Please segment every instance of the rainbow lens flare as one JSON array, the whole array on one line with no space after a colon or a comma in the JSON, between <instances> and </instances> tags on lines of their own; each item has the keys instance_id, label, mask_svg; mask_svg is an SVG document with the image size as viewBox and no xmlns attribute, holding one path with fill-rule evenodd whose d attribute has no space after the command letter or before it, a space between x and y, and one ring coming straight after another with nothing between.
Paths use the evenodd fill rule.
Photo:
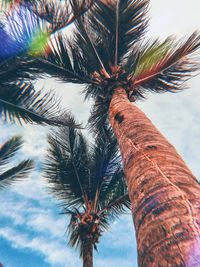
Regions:
<instances>
[{"instance_id":1,"label":"rainbow lens flare","mask_svg":"<svg viewBox=\"0 0 200 267\"><path fill-rule=\"evenodd\" d=\"M44 54L48 53L48 49L49 47L48 42L49 38L49 34L48 32L44 32L40 31L34 35L30 41L28 49L28 54L32 56L40 56Z\"/></svg>"},{"instance_id":2,"label":"rainbow lens flare","mask_svg":"<svg viewBox=\"0 0 200 267\"><path fill-rule=\"evenodd\" d=\"M48 42L50 35L47 30L47 29L40 19L31 11L24 7L19 9L13 9L11 13L7 15L5 19L3 24L0 24L0 60L5 60L11 57L19 56L20 54L25 53L32 56L40 56L48 52L49 47Z\"/></svg>"},{"instance_id":3,"label":"rainbow lens flare","mask_svg":"<svg viewBox=\"0 0 200 267\"><path fill-rule=\"evenodd\" d=\"M21 52L22 48L21 49L20 45L17 40L13 40L13 38L4 30L2 26L0 26L0 61L6 60L8 58L13 57L17 55Z\"/></svg>"}]
</instances>

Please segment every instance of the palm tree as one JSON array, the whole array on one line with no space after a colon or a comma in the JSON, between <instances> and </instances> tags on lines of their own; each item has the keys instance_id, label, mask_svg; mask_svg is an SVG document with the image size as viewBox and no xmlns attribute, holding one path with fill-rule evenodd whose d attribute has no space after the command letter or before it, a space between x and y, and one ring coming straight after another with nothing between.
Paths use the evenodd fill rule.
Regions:
<instances>
[{"instance_id":1,"label":"palm tree","mask_svg":"<svg viewBox=\"0 0 200 267\"><path fill-rule=\"evenodd\" d=\"M144 113L132 103L143 97L147 91L159 93L181 91L183 83L199 68L193 59L197 50L200 46L200 36L196 31L185 40L177 41L170 37L162 42L157 39L153 41L144 41L143 37L148 24L148 19L147 15L149 0L97 0L89 11L75 21L74 37L69 39L65 32L59 32L50 40L49 51L31 61L32 68L39 73L45 72L66 82L72 82L84 85L86 98L92 97L95 103L90 120L93 125L99 129L109 120L118 140L123 161L125 175L132 207L132 212L136 231L139 266L197 266L200 256L199 243L200 223L200 215L198 211L200 204L199 194L200 190L197 180L193 175L175 149L154 126ZM71 1L75 14L78 8L75 1ZM31 73L31 68L26 71Z\"/></svg>"},{"instance_id":2,"label":"palm tree","mask_svg":"<svg viewBox=\"0 0 200 267\"><path fill-rule=\"evenodd\" d=\"M62 127L49 136L49 141L50 147L48 151L48 156L44 168L46 178L52 192L62 203L63 213L70 217L70 222L68 226L69 244L73 247L78 248L83 261L83 267L93 267L93 249L97 249L97 244L101 235L109 227L109 222L117 217L124 212L130 207L130 202L128 196L127 189L124 182L124 177L123 173L116 141L110 130L106 130L96 136L93 144L88 144L81 131L73 128Z\"/></svg>"},{"instance_id":3,"label":"palm tree","mask_svg":"<svg viewBox=\"0 0 200 267\"><path fill-rule=\"evenodd\" d=\"M0 190L4 188L15 181L19 180L24 179L27 174L33 169L33 161L31 160L25 160L21 162L17 165L13 167L8 169L10 161L20 149L23 143L21 137L15 136L10 139L2 145L1 144L0 151L0 164L1 168L0 181ZM6 166L7 170L3 171Z\"/></svg>"}]
</instances>

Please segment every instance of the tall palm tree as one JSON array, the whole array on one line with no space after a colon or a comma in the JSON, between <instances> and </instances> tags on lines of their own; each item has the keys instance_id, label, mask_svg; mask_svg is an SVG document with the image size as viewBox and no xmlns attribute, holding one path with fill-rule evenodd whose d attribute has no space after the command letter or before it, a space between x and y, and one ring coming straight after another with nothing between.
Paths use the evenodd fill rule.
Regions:
<instances>
[{"instance_id":1,"label":"tall palm tree","mask_svg":"<svg viewBox=\"0 0 200 267\"><path fill-rule=\"evenodd\" d=\"M70 217L70 222L68 226L69 244L73 247L78 248L83 261L83 267L93 267L93 249L97 249L97 244L102 233L108 228L110 221L114 219L124 212L126 208L130 208L130 203L125 182L116 141L110 130L106 130L96 136L94 143L89 144L81 132L81 131L73 128L63 127L53 133L48 139L50 146L46 163L44 166L46 179L50 186L50 189L61 202L64 214Z\"/></svg>"},{"instance_id":2,"label":"tall palm tree","mask_svg":"<svg viewBox=\"0 0 200 267\"><path fill-rule=\"evenodd\" d=\"M143 37L148 25L148 19L147 15L149 0L96 0L92 8L81 17L77 18L73 38L66 36L66 32L60 32L50 40L49 51L31 61L33 69L39 73L45 72L66 82L71 82L85 85L85 91L86 98L92 97L95 103L90 120L93 125L100 129L105 122L109 120L117 138L120 147L129 194L131 200L133 217L136 230L139 266L198 266L200 257L200 243L199 239L200 227L200 215L198 211L200 204L199 196L200 192L199 184L175 149L163 136L141 110L132 103L143 97L148 90L157 93L181 91L183 84L198 67L193 58L200 45L200 36L196 31L185 40L177 41L170 37L162 42L157 39L153 41L144 41ZM74 13L78 9L76 1L72 1Z\"/></svg>"},{"instance_id":3,"label":"tall palm tree","mask_svg":"<svg viewBox=\"0 0 200 267\"><path fill-rule=\"evenodd\" d=\"M27 174L33 169L33 161L31 160L25 160L21 162L17 165L11 168L9 168L9 164L13 157L14 157L21 147L23 143L21 137L15 136L10 139L2 145L1 144L0 151L0 165L1 169L0 180L0 190L4 188L15 181L19 180L24 179ZM6 168L7 170L4 169Z\"/></svg>"}]
</instances>

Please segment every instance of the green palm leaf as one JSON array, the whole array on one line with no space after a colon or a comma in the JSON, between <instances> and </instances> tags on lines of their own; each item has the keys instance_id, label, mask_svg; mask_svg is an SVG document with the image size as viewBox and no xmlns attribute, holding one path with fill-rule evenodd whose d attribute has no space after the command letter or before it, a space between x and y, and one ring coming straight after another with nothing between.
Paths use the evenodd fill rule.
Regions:
<instances>
[{"instance_id":1,"label":"green palm leaf","mask_svg":"<svg viewBox=\"0 0 200 267\"><path fill-rule=\"evenodd\" d=\"M0 181L0 189L4 188L9 185L15 181L20 180L26 177L29 172L33 169L33 161L31 160L26 160L21 162L17 165L9 169L8 170L9 164L10 162L19 150L21 147L23 143L22 138L18 136L14 136L16 137L13 137L2 145L0 148L0 164L1 168ZM3 173L2 171L6 168L7 170L6 169Z\"/></svg>"},{"instance_id":2,"label":"green palm leaf","mask_svg":"<svg viewBox=\"0 0 200 267\"><path fill-rule=\"evenodd\" d=\"M6 187L16 181L24 179L27 175L33 168L33 161L31 160L25 160L27 161L22 161L21 163L14 167L8 170L1 174L0 175L0 189L2 189Z\"/></svg>"},{"instance_id":3,"label":"green palm leaf","mask_svg":"<svg viewBox=\"0 0 200 267\"><path fill-rule=\"evenodd\" d=\"M44 94L40 91L36 92L32 84L25 82L11 83L0 83L0 105L1 119L7 121L16 122L16 121L20 123L25 122L25 123L32 122L40 124L61 125L70 125L70 123L67 119L67 115L59 110L59 104L56 100L54 95L49 93Z\"/></svg>"},{"instance_id":4,"label":"green palm leaf","mask_svg":"<svg viewBox=\"0 0 200 267\"><path fill-rule=\"evenodd\" d=\"M0 151L0 166L2 166L8 163L9 161L16 153L21 147L23 143L22 138L20 136L16 136L5 142L2 146L1 144Z\"/></svg>"},{"instance_id":5,"label":"green palm leaf","mask_svg":"<svg viewBox=\"0 0 200 267\"><path fill-rule=\"evenodd\" d=\"M127 194L120 197L115 198L115 200L113 196L113 200L107 204L107 206L100 212L105 214L104 215L104 216L108 216L108 213L111 220L111 218L115 219L122 214L128 211L126 210L129 209L130 209L130 202L128 194Z\"/></svg>"},{"instance_id":6,"label":"green palm leaf","mask_svg":"<svg viewBox=\"0 0 200 267\"><path fill-rule=\"evenodd\" d=\"M200 46L200 36L197 31L184 41L180 42L175 42L173 38L168 38L161 44L157 39L154 43L145 45L138 53L137 61L134 66L132 74L134 87L141 87L143 91L146 90L150 90L158 92L170 91L174 92L181 89L182 84L190 77L192 72L198 71L198 66L194 59L195 53Z\"/></svg>"},{"instance_id":7,"label":"green palm leaf","mask_svg":"<svg viewBox=\"0 0 200 267\"><path fill-rule=\"evenodd\" d=\"M118 149L117 142L111 129L104 127L104 129L99 130L101 134L97 131L93 146L92 147L93 151L91 159L91 176L92 180L91 182L92 186L90 196L91 194L91 199L95 201L97 206L101 198L105 197L103 193L107 187L109 182L114 179L115 174L119 169L122 170L121 160ZM122 173L121 171L121 175L123 175Z\"/></svg>"},{"instance_id":8,"label":"green palm leaf","mask_svg":"<svg viewBox=\"0 0 200 267\"><path fill-rule=\"evenodd\" d=\"M25 5L39 17L43 20L47 21L50 26L49 27L49 31L53 34L71 24L79 17L81 16L90 9L93 4L93 0L81 0L77 1L73 0L72 1L68 0L61 1L61 0L54 2L56 1L50 0L40 0L36 1L32 0L26 1L29 5ZM75 7L76 5L76 9L75 11Z\"/></svg>"},{"instance_id":9,"label":"green palm leaf","mask_svg":"<svg viewBox=\"0 0 200 267\"><path fill-rule=\"evenodd\" d=\"M50 43L49 49L49 53L44 55L44 57L39 59L39 70L44 73L47 73L53 76L58 77L64 81L76 83L94 83L90 77L90 73L86 72L85 68L83 68L81 62L85 61L80 54L78 48L73 46L70 42L66 41L66 36L64 35L58 34ZM38 65L37 63L34 65Z\"/></svg>"},{"instance_id":10,"label":"green palm leaf","mask_svg":"<svg viewBox=\"0 0 200 267\"><path fill-rule=\"evenodd\" d=\"M116 65L121 62L121 58L127 53L135 42L142 36L147 25L146 14L148 6L149 1L145 0L136 1L134 0L121 0L119 1L96 1L94 6L88 17L90 26L97 36L100 36L103 42L101 40L101 45L103 49L107 52L107 57L106 61L109 61L111 64Z\"/></svg>"},{"instance_id":11,"label":"green palm leaf","mask_svg":"<svg viewBox=\"0 0 200 267\"><path fill-rule=\"evenodd\" d=\"M73 128L68 129L64 127L60 129L48 138L50 146L48 153L48 157L46 162L44 168L46 175L47 182L51 184L51 189L56 196L57 197L62 200L67 208L76 206L77 205L83 205L87 199L85 197L89 189L89 166L88 168L90 154L89 154L86 142L80 131Z\"/></svg>"}]
</instances>

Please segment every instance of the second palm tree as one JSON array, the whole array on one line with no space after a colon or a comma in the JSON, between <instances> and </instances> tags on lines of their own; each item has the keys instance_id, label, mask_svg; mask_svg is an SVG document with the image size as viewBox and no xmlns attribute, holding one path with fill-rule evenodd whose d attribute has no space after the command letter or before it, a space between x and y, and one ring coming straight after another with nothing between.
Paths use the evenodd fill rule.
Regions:
<instances>
[{"instance_id":1,"label":"second palm tree","mask_svg":"<svg viewBox=\"0 0 200 267\"><path fill-rule=\"evenodd\" d=\"M89 145L80 131L73 128L62 127L49 137L50 148L48 152L48 157L44 167L47 180L53 193L61 202L65 214L71 217L68 229L70 246L79 248L80 254L83 260L83 267L93 267L93 249L97 249L97 244L101 235L108 227L111 220L117 217L124 212L130 207L130 203L125 182L116 141L110 130L106 130L97 135L95 139L95 143Z\"/></svg>"}]
</instances>

